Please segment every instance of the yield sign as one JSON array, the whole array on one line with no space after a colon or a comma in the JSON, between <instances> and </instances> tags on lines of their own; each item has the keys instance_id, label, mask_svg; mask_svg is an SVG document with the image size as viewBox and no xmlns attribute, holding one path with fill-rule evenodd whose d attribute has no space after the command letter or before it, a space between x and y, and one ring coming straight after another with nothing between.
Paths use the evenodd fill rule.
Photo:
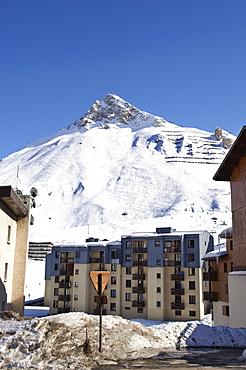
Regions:
<instances>
[{"instance_id":1,"label":"yield sign","mask_svg":"<svg viewBox=\"0 0 246 370\"><path fill-rule=\"evenodd\" d=\"M91 280L97 293L100 295L102 294L109 280L110 276L110 272L108 271L91 271L89 274Z\"/></svg>"}]
</instances>

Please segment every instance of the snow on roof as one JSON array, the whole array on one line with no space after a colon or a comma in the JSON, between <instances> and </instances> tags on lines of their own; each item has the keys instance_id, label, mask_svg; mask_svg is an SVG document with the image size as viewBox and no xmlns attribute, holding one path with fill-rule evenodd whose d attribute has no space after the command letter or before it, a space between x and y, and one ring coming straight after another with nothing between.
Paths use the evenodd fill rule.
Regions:
<instances>
[{"instance_id":1,"label":"snow on roof","mask_svg":"<svg viewBox=\"0 0 246 370\"><path fill-rule=\"evenodd\" d=\"M216 248L212 251L205 254L202 259L204 260L205 259L212 259L220 257L227 254L226 245L227 244L221 244L214 247Z\"/></svg>"},{"instance_id":2,"label":"snow on roof","mask_svg":"<svg viewBox=\"0 0 246 370\"><path fill-rule=\"evenodd\" d=\"M229 228L224 229L219 235L220 238L225 238L232 237L232 227L227 227Z\"/></svg>"}]
</instances>

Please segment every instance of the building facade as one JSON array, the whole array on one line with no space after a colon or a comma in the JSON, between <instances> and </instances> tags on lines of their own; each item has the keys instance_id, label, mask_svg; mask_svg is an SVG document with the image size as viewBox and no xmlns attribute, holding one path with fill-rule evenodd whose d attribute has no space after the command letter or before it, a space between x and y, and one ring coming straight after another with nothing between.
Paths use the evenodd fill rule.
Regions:
<instances>
[{"instance_id":1,"label":"building facade","mask_svg":"<svg viewBox=\"0 0 246 370\"><path fill-rule=\"evenodd\" d=\"M228 294L229 298L228 305L228 315L227 320L229 326L234 327L246 327L246 317L245 313L246 295L246 126L244 126L219 168L214 177L214 180L219 181L230 181L231 193L232 228L233 232L232 238L233 242L233 271L228 273ZM219 321L223 321L222 309L215 317L215 320Z\"/></svg>"},{"instance_id":2,"label":"building facade","mask_svg":"<svg viewBox=\"0 0 246 370\"><path fill-rule=\"evenodd\" d=\"M29 226L33 221L30 212L30 196L23 196L16 193L11 186L1 186L0 189L0 269L0 310L13 310L23 316L24 302L24 296L25 276L28 248L28 240Z\"/></svg>"},{"instance_id":3,"label":"building facade","mask_svg":"<svg viewBox=\"0 0 246 370\"><path fill-rule=\"evenodd\" d=\"M98 307L95 302L96 293L89 278L90 271L106 270L112 273L104 293L109 297L109 302L103 306L104 313L119 315L125 318L141 318L153 320L195 320L203 318L206 309L202 294L203 289L202 270L203 265L202 256L213 249L213 237L206 231L194 232L178 232L168 228L158 228L155 233L123 235L120 242L108 243L92 240L81 246L58 245L53 247L51 254L46 256L46 272L45 305L50 306L50 314L73 311L81 311L92 314L97 312Z\"/></svg>"}]
</instances>

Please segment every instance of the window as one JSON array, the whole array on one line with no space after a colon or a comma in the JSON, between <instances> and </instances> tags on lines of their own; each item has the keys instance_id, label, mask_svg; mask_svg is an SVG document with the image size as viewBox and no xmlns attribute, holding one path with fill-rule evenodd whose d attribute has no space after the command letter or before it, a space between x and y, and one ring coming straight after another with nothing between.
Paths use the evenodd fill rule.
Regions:
<instances>
[{"instance_id":1,"label":"window","mask_svg":"<svg viewBox=\"0 0 246 370\"><path fill-rule=\"evenodd\" d=\"M126 280L126 287L131 287L131 280Z\"/></svg>"},{"instance_id":2,"label":"window","mask_svg":"<svg viewBox=\"0 0 246 370\"><path fill-rule=\"evenodd\" d=\"M161 293L161 287L157 287L156 291L157 293Z\"/></svg>"},{"instance_id":3,"label":"window","mask_svg":"<svg viewBox=\"0 0 246 370\"><path fill-rule=\"evenodd\" d=\"M224 273L227 273L227 263L224 263Z\"/></svg>"},{"instance_id":4,"label":"window","mask_svg":"<svg viewBox=\"0 0 246 370\"><path fill-rule=\"evenodd\" d=\"M111 271L117 271L117 265L115 264L111 264Z\"/></svg>"},{"instance_id":5,"label":"window","mask_svg":"<svg viewBox=\"0 0 246 370\"><path fill-rule=\"evenodd\" d=\"M116 311L116 303L115 302L111 302L110 305L110 311Z\"/></svg>"},{"instance_id":6,"label":"window","mask_svg":"<svg viewBox=\"0 0 246 370\"><path fill-rule=\"evenodd\" d=\"M182 312L181 310L175 310L175 316L181 316Z\"/></svg>"},{"instance_id":7,"label":"window","mask_svg":"<svg viewBox=\"0 0 246 370\"><path fill-rule=\"evenodd\" d=\"M144 248L144 242L142 241L138 241L138 248Z\"/></svg>"},{"instance_id":8,"label":"window","mask_svg":"<svg viewBox=\"0 0 246 370\"><path fill-rule=\"evenodd\" d=\"M189 311L189 316L195 317L196 315L196 311Z\"/></svg>"},{"instance_id":9,"label":"window","mask_svg":"<svg viewBox=\"0 0 246 370\"><path fill-rule=\"evenodd\" d=\"M233 270L233 262L231 262L231 273Z\"/></svg>"},{"instance_id":10,"label":"window","mask_svg":"<svg viewBox=\"0 0 246 370\"><path fill-rule=\"evenodd\" d=\"M188 248L194 248L194 240L188 240Z\"/></svg>"},{"instance_id":11,"label":"window","mask_svg":"<svg viewBox=\"0 0 246 370\"><path fill-rule=\"evenodd\" d=\"M192 295L189 295L189 304L196 304L196 296Z\"/></svg>"},{"instance_id":12,"label":"window","mask_svg":"<svg viewBox=\"0 0 246 370\"><path fill-rule=\"evenodd\" d=\"M76 251L76 258L80 258L80 251Z\"/></svg>"},{"instance_id":13,"label":"window","mask_svg":"<svg viewBox=\"0 0 246 370\"><path fill-rule=\"evenodd\" d=\"M228 284L225 284L225 294L228 294Z\"/></svg>"},{"instance_id":14,"label":"window","mask_svg":"<svg viewBox=\"0 0 246 370\"><path fill-rule=\"evenodd\" d=\"M175 295L175 303L181 303L181 296L179 295Z\"/></svg>"},{"instance_id":15,"label":"window","mask_svg":"<svg viewBox=\"0 0 246 370\"><path fill-rule=\"evenodd\" d=\"M111 259L116 259L117 257L117 251L111 251Z\"/></svg>"},{"instance_id":16,"label":"window","mask_svg":"<svg viewBox=\"0 0 246 370\"><path fill-rule=\"evenodd\" d=\"M126 261L129 261L127 262L131 261L131 254L126 254Z\"/></svg>"},{"instance_id":17,"label":"window","mask_svg":"<svg viewBox=\"0 0 246 370\"><path fill-rule=\"evenodd\" d=\"M195 281L189 281L189 290L195 290Z\"/></svg>"},{"instance_id":18,"label":"window","mask_svg":"<svg viewBox=\"0 0 246 370\"><path fill-rule=\"evenodd\" d=\"M143 308L138 308L137 311L139 313L143 313Z\"/></svg>"},{"instance_id":19,"label":"window","mask_svg":"<svg viewBox=\"0 0 246 370\"><path fill-rule=\"evenodd\" d=\"M230 250L233 250L233 240L230 240Z\"/></svg>"},{"instance_id":20,"label":"window","mask_svg":"<svg viewBox=\"0 0 246 370\"><path fill-rule=\"evenodd\" d=\"M129 274L130 276L131 272L131 267L126 267L126 274Z\"/></svg>"},{"instance_id":21,"label":"window","mask_svg":"<svg viewBox=\"0 0 246 370\"><path fill-rule=\"evenodd\" d=\"M155 247L160 247L160 240L156 240L155 243Z\"/></svg>"},{"instance_id":22,"label":"window","mask_svg":"<svg viewBox=\"0 0 246 370\"><path fill-rule=\"evenodd\" d=\"M8 225L8 231L7 240L7 244L10 244L11 234L11 227L12 226Z\"/></svg>"},{"instance_id":23,"label":"window","mask_svg":"<svg viewBox=\"0 0 246 370\"><path fill-rule=\"evenodd\" d=\"M55 253L55 258L58 259L59 257L59 252L57 250Z\"/></svg>"},{"instance_id":24,"label":"window","mask_svg":"<svg viewBox=\"0 0 246 370\"><path fill-rule=\"evenodd\" d=\"M132 242L131 241L127 241L126 244L126 249L131 249L132 245Z\"/></svg>"},{"instance_id":25,"label":"window","mask_svg":"<svg viewBox=\"0 0 246 370\"><path fill-rule=\"evenodd\" d=\"M157 260L156 261L156 265L161 265L161 260L159 259Z\"/></svg>"},{"instance_id":26,"label":"window","mask_svg":"<svg viewBox=\"0 0 246 370\"><path fill-rule=\"evenodd\" d=\"M55 276L55 283L59 283L59 276Z\"/></svg>"},{"instance_id":27,"label":"window","mask_svg":"<svg viewBox=\"0 0 246 370\"><path fill-rule=\"evenodd\" d=\"M195 254L193 253L188 253L188 261L190 262L194 262L195 260Z\"/></svg>"},{"instance_id":28,"label":"window","mask_svg":"<svg viewBox=\"0 0 246 370\"><path fill-rule=\"evenodd\" d=\"M125 301L131 301L131 293L125 293Z\"/></svg>"},{"instance_id":29,"label":"window","mask_svg":"<svg viewBox=\"0 0 246 370\"><path fill-rule=\"evenodd\" d=\"M79 269L75 269L75 274L78 275L79 273Z\"/></svg>"},{"instance_id":30,"label":"window","mask_svg":"<svg viewBox=\"0 0 246 370\"><path fill-rule=\"evenodd\" d=\"M132 308L128 307L125 307L125 310L130 310Z\"/></svg>"},{"instance_id":31,"label":"window","mask_svg":"<svg viewBox=\"0 0 246 370\"><path fill-rule=\"evenodd\" d=\"M59 301L55 300L53 302L53 308L58 308L58 302Z\"/></svg>"},{"instance_id":32,"label":"window","mask_svg":"<svg viewBox=\"0 0 246 370\"><path fill-rule=\"evenodd\" d=\"M112 298L116 298L116 290L115 289L111 289L111 291L110 295Z\"/></svg>"},{"instance_id":33,"label":"window","mask_svg":"<svg viewBox=\"0 0 246 370\"><path fill-rule=\"evenodd\" d=\"M222 306L222 315L229 316L229 306Z\"/></svg>"},{"instance_id":34,"label":"window","mask_svg":"<svg viewBox=\"0 0 246 370\"><path fill-rule=\"evenodd\" d=\"M74 286L77 287L79 287L79 283L77 282L75 282Z\"/></svg>"},{"instance_id":35,"label":"window","mask_svg":"<svg viewBox=\"0 0 246 370\"><path fill-rule=\"evenodd\" d=\"M195 269L196 268L192 267L190 268L189 269L189 273L188 271L189 275L190 276L195 276Z\"/></svg>"},{"instance_id":36,"label":"window","mask_svg":"<svg viewBox=\"0 0 246 370\"><path fill-rule=\"evenodd\" d=\"M161 277L161 273L157 273L156 276L157 279L160 279Z\"/></svg>"},{"instance_id":37,"label":"window","mask_svg":"<svg viewBox=\"0 0 246 370\"><path fill-rule=\"evenodd\" d=\"M54 288L54 295L58 295L58 288Z\"/></svg>"},{"instance_id":38,"label":"window","mask_svg":"<svg viewBox=\"0 0 246 370\"><path fill-rule=\"evenodd\" d=\"M156 307L161 307L161 301L157 301L156 303Z\"/></svg>"},{"instance_id":39,"label":"window","mask_svg":"<svg viewBox=\"0 0 246 370\"><path fill-rule=\"evenodd\" d=\"M55 264L54 270L57 271L58 271L59 265L57 264Z\"/></svg>"},{"instance_id":40,"label":"window","mask_svg":"<svg viewBox=\"0 0 246 370\"><path fill-rule=\"evenodd\" d=\"M7 282L8 272L8 263L5 263L4 276L4 282Z\"/></svg>"},{"instance_id":41,"label":"window","mask_svg":"<svg viewBox=\"0 0 246 370\"><path fill-rule=\"evenodd\" d=\"M76 293L74 296L74 300L78 300L78 295Z\"/></svg>"},{"instance_id":42,"label":"window","mask_svg":"<svg viewBox=\"0 0 246 370\"><path fill-rule=\"evenodd\" d=\"M113 276L111 278L111 284L114 285L116 284L116 278L117 277Z\"/></svg>"}]
</instances>

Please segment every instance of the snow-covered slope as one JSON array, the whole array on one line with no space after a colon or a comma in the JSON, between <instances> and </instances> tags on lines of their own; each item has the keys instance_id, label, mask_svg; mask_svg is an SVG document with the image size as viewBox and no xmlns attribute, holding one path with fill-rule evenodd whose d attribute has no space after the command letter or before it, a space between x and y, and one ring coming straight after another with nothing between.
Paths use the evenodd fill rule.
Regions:
<instances>
[{"instance_id":1,"label":"snow-covered slope","mask_svg":"<svg viewBox=\"0 0 246 370\"><path fill-rule=\"evenodd\" d=\"M108 94L103 100L95 102L85 115L67 127L50 136L28 144L25 148L3 159L0 163L0 185L16 185L24 192L28 192L33 185L39 190L39 195L36 200L37 206L33 211L35 223L32 229L32 240L50 236L54 241L55 230L73 228L73 239L75 239L79 226L88 229L88 225L97 225L96 233L106 229L109 234L109 229L118 235L126 230L133 231L137 224L146 227L141 220L152 219L152 223L148 223L150 229L159 224L181 229L189 227L214 229L215 224L222 227L230 221L230 197L228 184L212 181L213 176L228 150L228 140L234 140L234 136L224 131L218 139L211 133L193 128L185 128L166 121L160 117L154 116L140 110L113 94ZM59 230L59 238L66 238L64 233Z\"/></svg>"}]
</instances>

